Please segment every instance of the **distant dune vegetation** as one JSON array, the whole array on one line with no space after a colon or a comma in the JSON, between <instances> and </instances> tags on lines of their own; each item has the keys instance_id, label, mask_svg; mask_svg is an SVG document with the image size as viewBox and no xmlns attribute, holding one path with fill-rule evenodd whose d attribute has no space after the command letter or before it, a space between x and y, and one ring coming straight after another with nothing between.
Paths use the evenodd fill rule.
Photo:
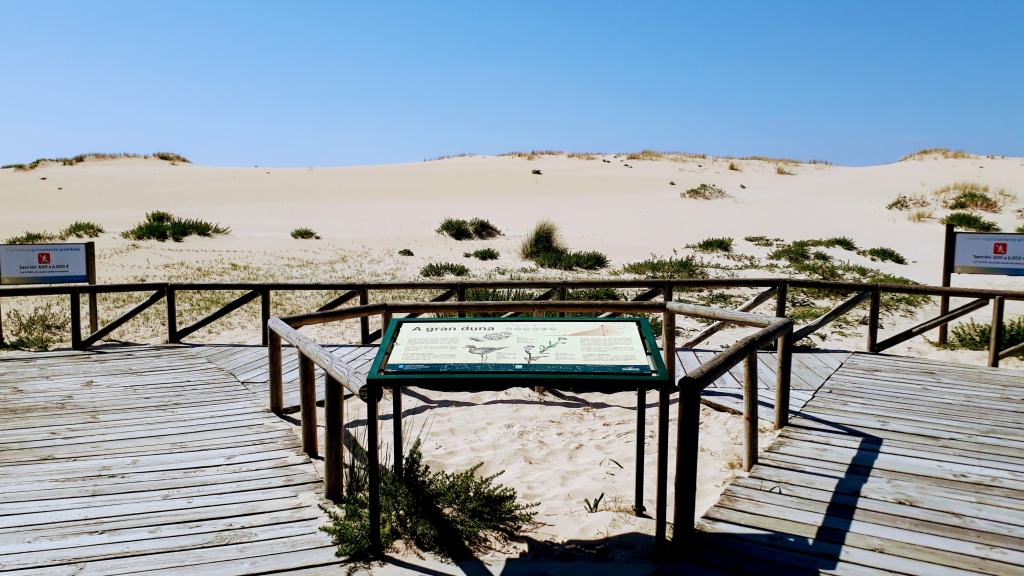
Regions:
<instances>
[{"instance_id":1,"label":"distant dune vegetation","mask_svg":"<svg viewBox=\"0 0 1024 576\"><path fill-rule=\"evenodd\" d=\"M148 155L129 153L90 153L77 155L69 158L64 157L54 158L39 158L28 163L11 164L0 166L0 169L13 169L17 171L27 171L32 170L44 164L60 164L66 166L72 166L90 160L102 160L132 158L153 158L174 163L191 163L188 159L181 155L169 152L156 152Z\"/></svg>"}]
</instances>

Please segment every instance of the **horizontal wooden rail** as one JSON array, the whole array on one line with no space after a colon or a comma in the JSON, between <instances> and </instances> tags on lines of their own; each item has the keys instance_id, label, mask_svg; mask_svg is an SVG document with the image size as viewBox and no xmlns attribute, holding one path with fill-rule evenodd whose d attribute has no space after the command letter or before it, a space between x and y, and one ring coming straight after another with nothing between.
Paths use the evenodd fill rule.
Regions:
<instances>
[{"instance_id":1,"label":"horizontal wooden rail","mask_svg":"<svg viewBox=\"0 0 1024 576\"><path fill-rule=\"evenodd\" d=\"M692 348L704 341L725 327L730 324L726 321L718 320L689 340L682 344L682 348ZM779 287L771 287L756 295L736 308L736 311L745 312L749 312L764 303L778 293Z\"/></svg>"},{"instance_id":2,"label":"horizontal wooden rail","mask_svg":"<svg viewBox=\"0 0 1024 576\"><path fill-rule=\"evenodd\" d=\"M777 317L734 310L728 310L706 306L675 302L671 302L663 305L666 310L679 314L688 316L721 321L744 326L750 326L763 328L769 326L778 321Z\"/></svg>"},{"instance_id":3,"label":"horizontal wooden rail","mask_svg":"<svg viewBox=\"0 0 1024 576\"><path fill-rule=\"evenodd\" d=\"M811 322L794 330L793 335L793 341L797 342L809 336L845 314L872 296L872 291L866 291L856 294Z\"/></svg>"},{"instance_id":4,"label":"horizontal wooden rail","mask_svg":"<svg viewBox=\"0 0 1024 576\"><path fill-rule=\"evenodd\" d=\"M316 311L320 312L335 309L356 298L360 295L358 290L350 290L327 302Z\"/></svg>"},{"instance_id":5,"label":"horizontal wooden rail","mask_svg":"<svg viewBox=\"0 0 1024 576\"><path fill-rule=\"evenodd\" d=\"M162 299L166 295L166 290L162 288L157 290L149 297L144 301L135 306L116 319L84 338L76 334L71 335L73 343L77 341L77 346L72 346L77 349L86 349L114 331ZM72 315L78 315L78 310L77 303L73 303Z\"/></svg>"},{"instance_id":6,"label":"horizontal wooden rail","mask_svg":"<svg viewBox=\"0 0 1024 576\"><path fill-rule=\"evenodd\" d=\"M985 298L981 298L970 302L947 313L917 325L878 343L875 351L880 352L897 345L916 336L920 335L960 317L970 313L987 305L989 300Z\"/></svg>"},{"instance_id":7,"label":"horizontal wooden rail","mask_svg":"<svg viewBox=\"0 0 1024 576\"><path fill-rule=\"evenodd\" d=\"M354 371L348 366L312 340L280 319L275 317L268 322L268 328L282 340L294 346L299 354L309 359L353 394L357 395L365 401L367 396L367 391L365 378ZM271 406L284 403L272 397ZM279 396L284 393L281 389L271 393ZM276 375L271 372L271 380Z\"/></svg>"},{"instance_id":8,"label":"horizontal wooden rail","mask_svg":"<svg viewBox=\"0 0 1024 576\"><path fill-rule=\"evenodd\" d=\"M666 289L661 287L659 287L650 289L639 294L630 299L630 301L638 302L645 301L649 301L665 293ZM610 312L600 314L599 318L605 318L616 317L620 315L620 313Z\"/></svg>"},{"instance_id":9,"label":"horizontal wooden rail","mask_svg":"<svg viewBox=\"0 0 1024 576\"><path fill-rule=\"evenodd\" d=\"M553 299L561 293L561 287L556 287L547 290L529 301L547 301ZM508 312L502 316L505 318L517 317L523 314L520 312Z\"/></svg>"}]
</instances>

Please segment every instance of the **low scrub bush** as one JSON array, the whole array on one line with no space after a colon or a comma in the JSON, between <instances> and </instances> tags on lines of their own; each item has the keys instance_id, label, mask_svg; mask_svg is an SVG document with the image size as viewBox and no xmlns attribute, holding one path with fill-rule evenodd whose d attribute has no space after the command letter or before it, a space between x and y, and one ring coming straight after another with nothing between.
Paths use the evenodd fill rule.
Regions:
<instances>
[{"instance_id":1,"label":"low scrub bush","mask_svg":"<svg viewBox=\"0 0 1024 576\"><path fill-rule=\"evenodd\" d=\"M424 277L441 277L446 275L461 276L465 276L469 274L469 270L465 265L446 262L444 263L429 263L420 270L420 275Z\"/></svg>"},{"instance_id":2,"label":"low scrub bush","mask_svg":"<svg viewBox=\"0 0 1024 576\"><path fill-rule=\"evenodd\" d=\"M958 324L953 325L950 330L948 347L953 349L984 350L988 349L990 339L991 323L980 323L972 320ZM1024 315L1004 322L1003 333L999 348L1002 350L1024 342Z\"/></svg>"},{"instance_id":3,"label":"low scrub bush","mask_svg":"<svg viewBox=\"0 0 1024 576\"><path fill-rule=\"evenodd\" d=\"M709 200L728 198L728 194L719 187L712 184L703 183L695 187L687 190L680 193L681 198Z\"/></svg>"},{"instance_id":4,"label":"low scrub bush","mask_svg":"<svg viewBox=\"0 0 1024 576\"><path fill-rule=\"evenodd\" d=\"M940 223L947 224L951 224L955 227L978 232L996 232L1000 230L999 226L993 222L971 213L963 212L952 212L942 219Z\"/></svg>"},{"instance_id":5,"label":"low scrub bush","mask_svg":"<svg viewBox=\"0 0 1024 576\"><path fill-rule=\"evenodd\" d=\"M8 238L5 241L6 244L31 244L51 242L59 239L59 236L46 232L34 232L26 231L21 235Z\"/></svg>"},{"instance_id":6,"label":"low scrub bush","mask_svg":"<svg viewBox=\"0 0 1024 576\"><path fill-rule=\"evenodd\" d=\"M542 220L536 224L533 230L529 233L520 246L520 253L523 258L535 262L539 267L566 270L580 269L587 270L597 270L607 267L609 261L606 254L595 251L570 251L562 241L556 225L548 220Z\"/></svg>"},{"instance_id":7,"label":"low scrub bush","mask_svg":"<svg viewBox=\"0 0 1024 576\"><path fill-rule=\"evenodd\" d=\"M492 248L484 248L473 251L470 255L474 258L485 261L490 260L495 260L500 257L500 253L496 250Z\"/></svg>"},{"instance_id":8,"label":"low scrub bush","mask_svg":"<svg viewBox=\"0 0 1024 576\"><path fill-rule=\"evenodd\" d=\"M742 170L739 165L734 162L731 161L728 166L728 170L733 171L742 171Z\"/></svg>"},{"instance_id":9,"label":"low scrub bush","mask_svg":"<svg viewBox=\"0 0 1024 576\"><path fill-rule=\"evenodd\" d=\"M772 239L765 236L748 236L744 238L744 240L753 244L760 247L772 247L777 242L782 240L780 239Z\"/></svg>"},{"instance_id":10,"label":"low scrub bush","mask_svg":"<svg viewBox=\"0 0 1024 576\"><path fill-rule=\"evenodd\" d=\"M462 472L432 471L424 462L418 438L404 457L402 473L397 475L392 465L380 466L381 540L385 552L400 540L412 544L421 551L435 553L447 558L465 558L486 550L493 541L504 543L519 535L535 518L536 503L519 503L516 489L496 483L502 472L486 476L479 475L482 462ZM349 486L337 510L325 508L331 522L321 529L331 536L339 557L364 559L372 552L369 536L369 496L364 463L361 470L350 464Z\"/></svg>"},{"instance_id":11,"label":"low scrub bush","mask_svg":"<svg viewBox=\"0 0 1024 576\"><path fill-rule=\"evenodd\" d=\"M960 192L942 204L947 208L953 210L975 210L996 213L1001 211L1002 205L994 198L986 193L970 190Z\"/></svg>"},{"instance_id":12,"label":"low scrub bush","mask_svg":"<svg viewBox=\"0 0 1024 576\"><path fill-rule=\"evenodd\" d=\"M63 229L60 233L61 240L72 237L79 238L95 238L101 235L104 231L103 227L97 223L86 221L76 221Z\"/></svg>"},{"instance_id":13,"label":"low scrub bush","mask_svg":"<svg viewBox=\"0 0 1024 576\"><path fill-rule=\"evenodd\" d=\"M900 195L886 205L886 208L890 210L906 211L914 208L923 208L930 205L930 201L922 195L918 194L912 195Z\"/></svg>"},{"instance_id":14,"label":"low scrub bush","mask_svg":"<svg viewBox=\"0 0 1024 576\"><path fill-rule=\"evenodd\" d=\"M868 257L873 261L893 262L899 264L907 264L906 258L897 251L893 249L885 247L875 247L859 251L858 254Z\"/></svg>"},{"instance_id":15,"label":"low scrub bush","mask_svg":"<svg viewBox=\"0 0 1024 576\"><path fill-rule=\"evenodd\" d=\"M689 247L702 252L723 252L728 253L733 251L733 239L730 237L711 237L703 240L695 244L688 246Z\"/></svg>"},{"instance_id":16,"label":"low scrub bush","mask_svg":"<svg viewBox=\"0 0 1024 576\"><path fill-rule=\"evenodd\" d=\"M527 236L521 245L520 250L521 256L525 259L531 260L547 252L564 252L568 250L561 239L556 224L549 220L541 220Z\"/></svg>"},{"instance_id":17,"label":"low scrub bush","mask_svg":"<svg viewBox=\"0 0 1024 576\"><path fill-rule=\"evenodd\" d=\"M795 175L795 173L791 171L786 168L781 164L777 164L775 171L777 175Z\"/></svg>"},{"instance_id":18,"label":"low scrub bush","mask_svg":"<svg viewBox=\"0 0 1024 576\"><path fill-rule=\"evenodd\" d=\"M230 228L214 223L192 218L180 218L166 211L154 211L146 214L144 221L122 233L122 237L135 240L151 240L165 241L170 239L178 243L188 236L197 235L203 237L211 237L217 235L225 235L230 233Z\"/></svg>"},{"instance_id":19,"label":"low scrub bush","mask_svg":"<svg viewBox=\"0 0 1024 576\"><path fill-rule=\"evenodd\" d=\"M708 273L701 263L692 256L680 257L674 256L667 258L652 255L649 259L642 261L627 264L622 268L625 272L651 278L706 278Z\"/></svg>"},{"instance_id":20,"label":"low scrub bush","mask_svg":"<svg viewBox=\"0 0 1024 576\"><path fill-rule=\"evenodd\" d=\"M490 239L501 235L502 231L486 219L476 218L469 220L453 218L445 218L435 231L439 234L448 236L453 239L458 240L485 239Z\"/></svg>"},{"instance_id":21,"label":"low scrub bush","mask_svg":"<svg viewBox=\"0 0 1024 576\"><path fill-rule=\"evenodd\" d=\"M948 159L956 159L969 158L972 156L966 152L940 147L933 147L920 150L916 152L903 156L899 161L916 160L921 160L926 158L933 157Z\"/></svg>"},{"instance_id":22,"label":"low scrub bush","mask_svg":"<svg viewBox=\"0 0 1024 576\"><path fill-rule=\"evenodd\" d=\"M498 228L487 219L474 218L469 221L470 228L474 236L478 239L490 239L502 235L502 231Z\"/></svg>"},{"instance_id":23,"label":"low scrub bush","mask_svg":"<svg viewBox=\"0 0 1024 576\"><path fill-rule=\"evenodd\" d=\"M405 248L398 251L398 254L402 256L414 256L414 252L411 249Z\"/></svg>"},{"instance_id":24,"label":"low scrub bush","mask_svg":"<svg viewBox=\"0 0 1024 576\"><path fill-rule=\"evenodd\" d=\"M14 309L5 315L4 326L10 337L7 342L7 346L14 349L31 350L48 350L67 336L70 324L70 317L68 309L54 305L37 307L26 313Z\"/></svg>"},{"instance_id":25,"label":"low scrub bush","mask_svg":"<svg viewBox=\"0 0 1024 576\"><path fill-rule=\"evenodd\" d=\"M305 227L301 227L292 230L290 234L293 239L319 239L321 238L313 229Z\"/></svg>"}]
</instances>

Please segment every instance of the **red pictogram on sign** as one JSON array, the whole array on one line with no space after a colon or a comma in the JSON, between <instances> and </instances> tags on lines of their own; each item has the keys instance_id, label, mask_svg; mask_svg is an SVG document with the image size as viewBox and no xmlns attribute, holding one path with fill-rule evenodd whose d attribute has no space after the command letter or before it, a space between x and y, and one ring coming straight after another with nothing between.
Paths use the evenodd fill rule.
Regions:
<instances>
[{"instance_id":1,"label":"red pictogram on sign","mask_svg":"<svg viewBox=\"0 0 1024 576\"><path fill-rule=\"evenodd\" d=\"M48 265L51 261L51 257L50 253L46 252L37 253L37 260L38 264L43 265Z\"/></svg>"},{"instance_id":2,"label":"red pictogram on sign","mask_svg":"<svg viewBox=\"0 0 1024 576\"><path fill-rule=\"evenodd\" d=\"M993 243L993 254L1000 255L1006 255L1007 253L1008 247L1007 243L999 242Z\"/></svg>"}]
</instances>

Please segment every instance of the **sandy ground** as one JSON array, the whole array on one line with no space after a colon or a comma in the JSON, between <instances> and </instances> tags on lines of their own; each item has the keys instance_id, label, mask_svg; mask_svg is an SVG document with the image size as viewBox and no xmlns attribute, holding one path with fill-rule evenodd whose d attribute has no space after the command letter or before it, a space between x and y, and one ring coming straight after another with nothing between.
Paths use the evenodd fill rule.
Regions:
<instances>
[{"instance_id":1,"label":"sandy ground","mask_svg":"<svg viewBox=\"0 0 1024 576\"><path fill-rule=\"evenodd\" d=\"M564 273L537 269L516 255L522 238L540 218L554 220L571 248L605 251L613 261L610 271L572 277L603 277L652 254L690 253L684 246L711 236L734 236L738 252L764 258L768 251L741 239L758 234L787 241L844 235L863 247L886 246L899 250L910 264L875 263L851 253L831 250L832 255L925 283L939 283L943 230L936 220L948 211L936 207L932 219L912 223L904 212L885 209L897 195L925 194L951 182L977 182L1024 199L1024 158L921 159L861 168L820 165L786 165L793 175L779 175L773 162L737 160L740 171L728 170L729 160L697 158L634 160L609 155L590 160L547 155L531 160L512 157L468 157L412 164L341 168L222 168L139 159L86 162L76 166L46 165L31 171L0 170L0 239L28 231L56 231L77 219L99 222L107 231L97 240L99 281L217 280L371 281L416 279L424 263L449 261L469 265L473 278L561 277ZM424 429L424 453L430 465L455 470L483 461L485 472L507 471L503 477L528 500L541 502L540 522L530 538L553 543L653 531L653 522L631 516L635 397L627 395L558 398L527 391L430 397L409 427ZM729 478L738 473L740 418L706 409L702 416L700 509L710 505ZM233 230L227 237L188 239L182 243L134 242L118 235L156 209L222 223ZM195 341L258 343L258 306L249 306L193 337ZM446 217L488 218L506 233L495 240L458 242L435 234L438 223ZM980 365L986 353L940 350L919 337L891 351ZM159 342L163 310L157 306L116 333L124 340ZM331 295L298 292L276 298L274 312L280 314L313 310ZM182 295L178 310L186 320L229 300L234 294ZM955 276L954 286L1024 289L1019 277ZM863 350L863 328L856 325L831 332L823 347ZM702 183L720 185L731 197L713 201L682 199L679 192ZM653 509L655 408L648 411L648 509ZM343 341L354 337L355 322L308 332L320 341ZM1014 200L999 213L984 215L1009 231L1023 223L1014 211L1024 205ZM140 299L136 294L101 298L101 316L109 317ZM936 313L934 302L908 318L887 318L886 333ZM499 249L502 257L492 263L463 258L462 253L487 246ZM323 240L293 240L288 232L302 226L315 229ZM593 515L584 511L584 500L604 494L604 510ZM710 346L731 344L740 331L717 334ZM41 305L38 300L3 303L5 310ZM722 271L723 275L765 276L763 270ZM1019 303L1007 304L1008 319L1024 313ZM390 299L423 298L427 293L391 294ZM989 311L984 308L972 316L987 323ZM397 256L401 248L413 249L415 257ZM685 322L680 326L693 333L700 325ZM637 557L627 544L620 553Z\"/></svg>"}]
</instances>

